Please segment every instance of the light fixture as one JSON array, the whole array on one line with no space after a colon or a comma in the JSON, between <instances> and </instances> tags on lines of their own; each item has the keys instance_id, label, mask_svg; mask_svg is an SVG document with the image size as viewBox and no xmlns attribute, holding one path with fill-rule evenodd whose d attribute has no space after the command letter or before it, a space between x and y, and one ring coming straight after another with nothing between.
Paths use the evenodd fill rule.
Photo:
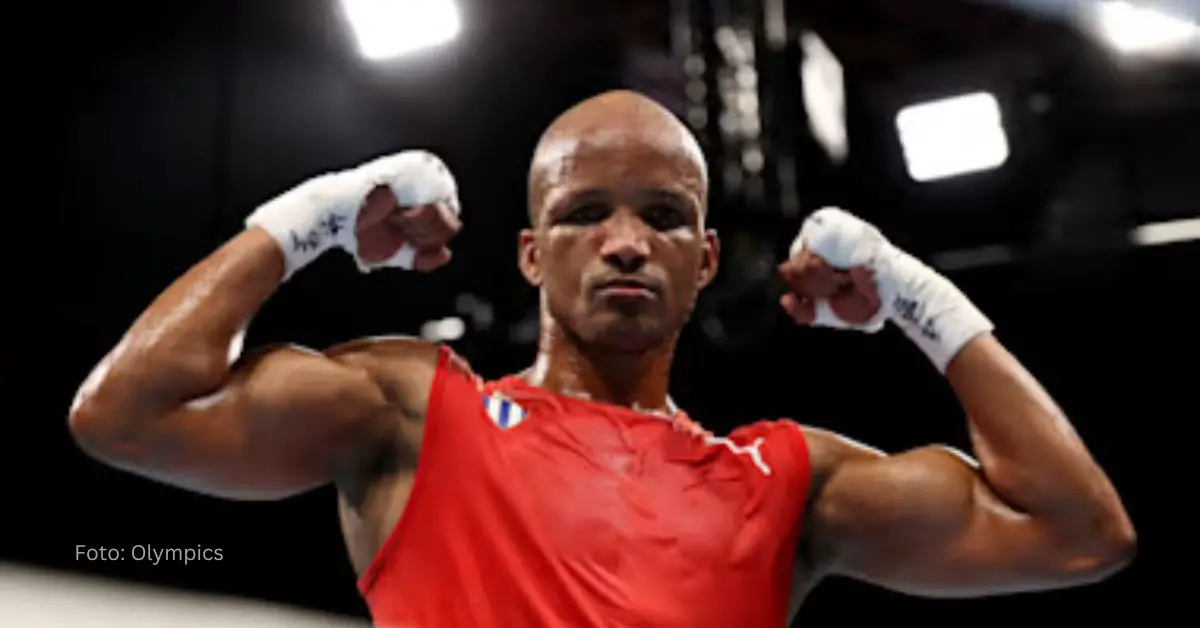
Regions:
<instances>
[{"instance_id":1,"label":"light fixture","mask_svg":"<svg viewBox=\"0 0 1200 628\"><path fill-rule=\"evenodd\" d=\"M801 71L804 102L808 113L809 125L814 137L835 163L842 163L848 155L848 144L846 124L844 73L842 65L834 54L817 34L807 31L801 37L801 44L804 54Z\"/></svg>"},{"instance_id":2,"label":"light fixture","mask_svg":"<svg viewBox=\"0 0 1200 628\"><path fill-rule=\"evenodd\" d=\"M442 319L427 322L421 326L421 337L426 340L432 342L443 342L459 340L465 335L466 329L465 321L457 317L450 317Z\"/></svg>"},{"instance_id":3,"label":"light fixture","mask_svg":"<svg viewBox=\"0 0 1200 628\"><path fill-rule=\"evenodd\" d=\"M1106 1L1096 5L1095 21L1101 33L1114 49L1126 55L1154 55L1175 54L1190 48L1200 46L1200 24L1181 17L1177 17L1156 9L1121 1Z\"/></svg>"},{"instance_id":4,"label":"light fixture","mask_svg":"<svg viewBox=\"0 0 1200 628\"><path fill-rule=\"evenodd\" d=\"M915 181L925 182L998 168L1008 160L1010 149L998 101L992 94L983 91L914 105L902 109L896 116L896 124L909 174Z\"/></svg>"},{"instance_id":5,"label":"light fixture","mask_svg":"<svg viewBox=\"0 0 1200 628\"><path fill-rule=\"evenodd\" d=\"M365 58L374 61L386 61L418 51L443 44L457 37L461 29L461 15L455 0L341 0L342 8L355 36L360 54Z\"/></svg>"}]
</instances>

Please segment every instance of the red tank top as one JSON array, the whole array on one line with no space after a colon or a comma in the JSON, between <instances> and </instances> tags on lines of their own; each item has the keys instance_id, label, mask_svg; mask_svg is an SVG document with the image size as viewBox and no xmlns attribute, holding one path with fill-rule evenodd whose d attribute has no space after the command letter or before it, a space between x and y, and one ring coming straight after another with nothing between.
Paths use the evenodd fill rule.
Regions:
<instances>
[{"instance_id":1,"label":"red tank top","mask_svg":"<svg viewBox=\"0 0 1200 628\"><path fill-rule=\"evenodd\" d=\"M785 624L798 533L811 474L803 432L791 421L759 422L720 439L702 432L684 415L672 420L618 407L556 395L511 377L485 384L447 349L443 347L429 402L425 431L412 493L401 519L358 584L377 626L413 628L580 628L621 626L778 628Z\"/></svg>"}]
</instances>

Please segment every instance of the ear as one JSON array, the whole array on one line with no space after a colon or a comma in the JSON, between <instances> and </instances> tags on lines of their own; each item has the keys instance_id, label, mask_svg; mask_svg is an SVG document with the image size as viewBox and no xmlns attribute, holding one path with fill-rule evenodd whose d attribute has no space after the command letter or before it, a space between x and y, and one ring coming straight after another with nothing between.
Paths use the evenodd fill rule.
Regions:
<instances>
[{"instance_id":1,"label":"ear","mask_svg":"<svg viewBox=\"0 0 1200 628\"><path fill-rule=\"evenodd\" d=\"M522 274L533 287L540 287L542 280L542 268L540 262L540 252L537 246L536 232L531 229L524 229L519 232L518 249L518 264Z\"/></svg>"},{"instance_id":2,"label":"ear","mask_svg":"<svg viewBox=\"0 0 1200 628\"><path fill-rule=\"evenodd\" d=\"M719 237L715 229L710 229L705 231L704 236L705 240L703 254L701 260L699 282L701 289L705 288L715 279L718 270L721 250Z\"/></svg>"}]
</instances>

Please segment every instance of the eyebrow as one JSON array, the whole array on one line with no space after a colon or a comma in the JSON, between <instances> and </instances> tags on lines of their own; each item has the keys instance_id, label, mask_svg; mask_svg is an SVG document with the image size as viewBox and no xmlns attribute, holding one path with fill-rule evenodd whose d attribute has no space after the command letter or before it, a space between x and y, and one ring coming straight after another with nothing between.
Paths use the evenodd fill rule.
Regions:
<instances>
[{"instance_id":1,"label":"eyebrow","mask_svg":"<svg viewBox=\"0 0 1200 628\"><path fill-rule=\"evenodd\" d=\"M544 216L546 221L552 222L561 219L581 203L594 202L606 202L614 195L608 188L588 187L570 191L554 193L543 198ZM686 214L690 220L703 220L704 210L704 200L685 184L672 188L641 188L634 194L635 198L667 203Z\"/></svg>"},{"instance_id":2,"label":"eyebrow","mask_svg":"<svg viewBox=\"0 0 1200 628\"><path fill-rule=\"evenodd\" d=\"M648 189L639 192L639 195L644 195L655 200L663 200L675 202L681 202L690 207L693 201L698 203L699 199L694 197L690 191L684 188L678 189Z\"/></svg>"},{"instance_id":3,"label":"eyebrow","mask_svg":"<svg viewBox=\"0 0 1200 628\"><path fill-rule=\"evenodd\" d=\"M638 190L634 196L638 198L679 203L689 207L693 204L699 204L700 200L691 191L684 188L675 189L665 188L644 188ZM586 188L569 192L557 198L552 199L552 209L584 201L607 200L613 196L612 192L603 188Z\"/></svg>"}]
</instances>

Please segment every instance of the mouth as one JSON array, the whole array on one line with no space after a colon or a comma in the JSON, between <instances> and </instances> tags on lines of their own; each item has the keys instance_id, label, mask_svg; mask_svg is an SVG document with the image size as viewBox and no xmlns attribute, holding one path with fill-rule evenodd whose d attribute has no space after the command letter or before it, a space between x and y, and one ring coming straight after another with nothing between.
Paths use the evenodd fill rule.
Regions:
<instances>
[{"instance_id":1,"label":"mouth","mask_svg":"<svg viewBox=\"0 0 1200 628\"><path fill-rule=\"evenodd\" d=\"M630 278L618 278L599 283L595 288L596 293L603 297L618 299L648 299L656 297L659 293L657 287L646 281Z\"/></svg>"}]
</instances>

